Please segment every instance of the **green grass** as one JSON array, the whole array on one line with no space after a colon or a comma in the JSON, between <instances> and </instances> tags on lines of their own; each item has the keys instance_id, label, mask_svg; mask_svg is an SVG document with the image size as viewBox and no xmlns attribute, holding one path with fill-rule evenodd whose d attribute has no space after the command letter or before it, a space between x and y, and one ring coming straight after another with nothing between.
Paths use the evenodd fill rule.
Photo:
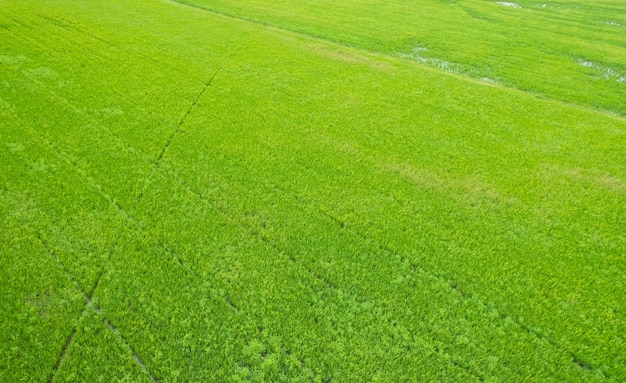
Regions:
<instances>
[{"instance_id":1,"label":"green grass","mask_svg":"<svg viewBox=\"0 0 626 383\"><path fill-rule=\"evenodd\" d=\"M626 380L626 288L626 127L623 84L614 79L592 79L597 68L580 65L578 59L625 73L619 2L550 4L545 9L520 1L521 10L489 2L288 2L200 2L193 6L155 0L113 1L2 1L0 5L0 217L5 224L0 233L0 381L318 382L485 381L619 382ZM458 74L436 67L442 62L410 57L413 47L427 45L429 58L458 63ZM488 27L471 17L472 12L493 18ZM411 10L417 6L430 16L417 18ZM505 30L519 33L507 45ZM471 77L499 78L496 85Z\"/></svg>"}]
</instances>

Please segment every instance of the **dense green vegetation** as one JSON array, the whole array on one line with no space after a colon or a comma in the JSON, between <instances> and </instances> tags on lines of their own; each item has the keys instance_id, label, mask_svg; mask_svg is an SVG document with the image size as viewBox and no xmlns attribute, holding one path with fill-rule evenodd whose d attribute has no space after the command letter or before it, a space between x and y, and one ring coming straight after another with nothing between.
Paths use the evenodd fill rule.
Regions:
<instances>
[{"instance_id":1,"label":"dense green vegetation","mask_svg":"<svg viewBox=\"0 0 626 383\"><path fill-rule=\"evenodd\" d=\"M0 236L0 381L293 382L503 381L616 382L626 381L626 259L626 124L624 39L624 6L617 2L560 2L543 8L519 1L520 8L479 1L345 2L196 1L192 6L159 0L22 1L0 0L0 217L4 223ZM443 70L438 59L457 63L459 70ZM595 65L618 74L598 79ZM428 10L428 18L416 18L410 7Z\"/></svg>"},{"instance_id":2,"label":"dense green vegetation","mask_svg":"<svg viewBox=\"0 0 626 383\"><path fill-rule=\"evenodd\" d=\"M368 50L405 57L429 66L491 82L503 84L552 98L626 114L626 14L622 0L589 1L585 0L563 0L544 2L532 0L491 1L479 0L347 0L285 1L251 0L174 0L233 16L315 36Z\"/></svg>"}]
</instances>

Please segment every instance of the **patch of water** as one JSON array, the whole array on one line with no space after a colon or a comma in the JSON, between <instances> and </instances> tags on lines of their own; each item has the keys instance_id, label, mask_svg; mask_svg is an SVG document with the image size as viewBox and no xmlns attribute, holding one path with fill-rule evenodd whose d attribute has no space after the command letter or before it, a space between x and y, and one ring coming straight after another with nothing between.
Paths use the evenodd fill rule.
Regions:
<instances>
[{"instance_id":1,"label":"patch of water","mask_svg":"<svg viewBox=\"0 0 626 383\"><path fill-rule=\"evenodd\" d=\"M442 70L447 72L465 76L471 78L490 84L501 84L500 79L496 77L487 77L488 73L484 70L480 70L460 64L432 57L426 57L424 54L430 50L427 47L415 46L410 53L402 52L397 52L396 55L401 58L408 59L426 66Z\"/></svg>"},{"instance_id":2,"label":"patch of water","mask_svg":"<svg viewBox=\"0 0 626 383\"><path fill-rule=\"evenodd\" d=\"M495 2L498 4L505 6L516 8L522 8L519 4L510 2Z\"/></svg>"},{"instance_id":3,"label":"patch of water","mask_svg":"<svg viewBox=\"0 0 626 383\"><path fill-rule=\"evenodd\" d=\"M595 64L593 62L582 59L578 59L578 64L584 67L594 69L598 72L598 76L594 77L597 79L611 80L613 79L619 83L626 83L626 74L621 73L614 69L606 66Z\"/></svg>"},{"instance_id":4,"label":"patch of water","mask_svg":"<svg viewBox=\"0 0 626 383\"><path fill-rule=\"evenodd\" d=\"M617 27L621 28L626 29L626 25L621 24L611 21L606 21L606 25L607 23L608 25Z\"/></svg>"},{"instance_id":5,"label":"patch of water","mask_svg":"<svg viewBox=\"0 0 626 383\"><path fill-rule=\"evenodd\" d=\"M417 62L421 64L439 69L449 72L458 74L462 73L462 69L461 65L453 63L448 61L429 57L425 57L421 54L429 49L425 47L415 47L411 53L400 53L399 56L403 58L409 59Z\"/></svg>"},{"instance_id":6,"label":"patch of water","mask_svg":"<svg viewBox=\"0 0 626 383\"><path fill-rule=\"evenodd\" d=\"M495 79L494 79L487 77L483 77L479 79L481 80L481 81L493 84L499 84L499 82Z\"/></svg>"}]
</instances>

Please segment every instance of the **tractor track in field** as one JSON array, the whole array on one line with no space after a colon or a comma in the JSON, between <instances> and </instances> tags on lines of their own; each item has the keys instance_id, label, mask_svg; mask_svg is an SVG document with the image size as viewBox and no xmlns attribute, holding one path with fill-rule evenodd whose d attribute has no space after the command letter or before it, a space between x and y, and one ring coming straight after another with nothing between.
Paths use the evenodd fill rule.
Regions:
<instances>
[{"instance_id":1,"label":"tractor track in field","mask_svg":"<svg viewBox=\"0 0 626 383\"><path fill-rule=\"evenodd\" d=\"M141 357L136 353L134 349L119 332L98 306L93 303L93 296L98 287L101 280L107 271L107 266L116 251L126 224L123 224L109 252L106 260L88 293L81 287L78 281L74 276L64 265L48 245L39 233L37 235L38 240L46 250L49 255L58 265L68 277L83 296L85 303L73 328L67 338L59 354L48 380L49 383L54 382L57 373L75 337L80 319L84 316L88 309L93 309L102 319L107 326L114 334L122 346L132 354L133 359L139 366L151 379L155 383L160 382L154 374L146 365ZM29 129L31 136L49 151L57 156L73 168L76 173L83 178L119 213L126 223L130 222L138 224L135 218L124 210L118 202L113 198L75 162L60 149L56 147L47 139L43 137L31 128ZM16 117L22 119L18 114Z\"/></svg>"},{"instance_id":2,"label":"tractor track in field","mask_svg":"<svg viewBox=\"0 0 626 383\"><path fill-rule=\"evenodd\" d=\"M153 383L158 383L159 380L146 365L142 358L138 355L113 324L93 301L93 296L98 287L102 277L106 272L106 265L114 254L125 225L121 228L104 266L96 278L92 287L87 294L78 281L48 246L39 233L37 237L50 256L65 273L85 299L85 303L74 326L66 339L49 376L48 383L53 383L57 373L75 338L80 320L90 308L96 312L126 350L130 352L134 360L139 366L151 379ZM31 136L47 150L55 155L72 168L79 176L87 181L120 215L126 223L133 223L141 229L141 225L130 212L129 213L88 174L80 165L44 136L29 126L28 130ZM176 133L184 123L201 97L211 84L213 80L224 66L215 73L197 96L193 104L189 107L179 123ZM163 243L158 243L164 250L176 259L183 269L201 280L201 276L190 267L179 257ZM35 79L28 78L32 81L49 92L54 97L60 100L76 111L79 111L66 100L57 95ZM222 297L226 303L233 311L238 312L239 308L227 297ZM159 156L159 161L163 157L175 135L172 134ZM233 56L246 45L242 44L230 55ZM20 114L15 114L16 119L23 120ZM151 174L155 174L156 166ZM135 209L140 201L136 201Z\"/></svg>"},{"instance_id":3,"label":"tractor track in field","mask_svg":"<svg viewBox=\"0 0 626 383\"><path fill-rule=\"evenodd\" d=\"M407 265L414 274L424 273L449 286L451 290L458 294L465 300L478 300L485 310L500 313L499 318L513 321L519 328L534 337L547 342L556 349L569 354L574 364L584 370L595 370L593 366L578 358L575 354L546 335L524 324L517 319L499 311L497 306L487 300L460 289L458 285L436 271L424 269L411 255L403 254L402 248L393 249L368 236L367 231L352 227L341 219L315 205L314 201L308 201L306 197L275 183L267 183L269 187L293 200L297 205L315 210L322 216L336 224L340 229L350 232L363 241L371 242L377 246L381 253L388 253ZM134 217L152 178L161 167L162 161L176 138L183 129L188 119L217 76L228 64L223 64L204 85L178 122L175 128L168 136L165 144L152 164L152 169L146 178L130 213L125 210L115 198L104 189L80 164L80 160L68 155L44 134L38 133L34 128L29 128L34 136L48 149L68 164L120 214L126 223L136 223L140 230L145 230ZM115 252L124 230L123 226L105 264L90 291L86 293L79 283L49 247L39 233L37 237L52 258L77 287L84 297L86 302L80 315L79 320L88 309L92 309L101 316L104 324L113 332L120 343L132 354L135 361L151 378L153 382L159 382L156 378L114 325L91 299L98 288L100 280L106 272L108 262ZM231 222L247 231L260 241L278 253L284 255L293 263L301 267L314 278L320 281L331 290L337 290L337 284L314 270L305 259L298 259L297 255L282 250L280 244L266 235L261 227L231 218ZM52 382L76 335L76 325L67 337L48 382ZM202 280L202 276L164 243L159 241L159 246L174 258L185 271ZM209 200L184 181L179 179L180 185L208 204ZM238 17L223 14L175 0L166 1L202 9L206 11L237 19ZM478 380L483 381L484 377L471 372L453 360L449 362L466 371ZM240 310L228 297L222 297L235 312ZM230 55L231 60L246 44L243 44ZM73 107L71 103L49 90L51 94ZM593 109L588 109L576 104L570 105L580 109L599 112ZM302 162L297 162L298 166L315 171ZM221 209L219 213L226 216L227 212ZM378 193L385 194L384 189L378 189ZM396 201L400 203L411 203L411 201ZM241 19L255 24L254 20ZM566 101L552 100L566 104ZM600 372L606 373L598 368Z\"/></svg>"},{"instance_id":4,"label":"tractor track in field","mask_svg":"<svg viewBox=\"0 0 626 383\"><path fill-rule=\"evenodd\" d=\"M572 363L580 368L592 371L596 368L584 361L571 351L550 338L540 333L511 316L502 312L493 304L478 298L482 309L497 312L500 320L510 319L519 329L537 339L548 343L554 348L569 356ZM337 225L340 229L349 231L364 241L372 241L378 246L379 250L393 255L402 261L406 258L395 250L381 244L377 241L367 238L361 233L345 225L343 221L322 210L308 204L292 193L279 187L277 184L269 185L278 192L285 194L301 205L310 207L316 210L330 221ZM258 239L276 251L287 256L290 261L303 267L310 275L319 280L330 289L337 289L336 284L321 276L298 260L292 255L284 251L261 233L253 227L233 221L224 211L218 211L221 215L234 224L241 226ZM461 289L457 284L434 272L427 270L413 262L409 262L413 274L418 272L429 275L449 287L449 289L457 294L465 300L476 299L477 297ZM169 176L203 202L209 203L203 195L189 186L182 180L170 173ZM164 244L160 242L160 246L173 256L184 269L199 278L199 274L185 263L170 249ZM466 367L455 361L450 362L456 366L462 369L480 381L484 381L486 377L472 372ZM225 300L234 311L240 309L226 299ZM610 379L612 378L605 370L601 371ZM305 165L298 162L298 166L308 169ZM380 194L384 192L379 190Z\"/></svg>"},{"instance_id":5,"label":"tractor track in field","mask_svg":"<svg viewBox=\"0 0 626 383\"><path fill-rule=\"evenodd\" d=\"M325 217L330 221L338 225L340 229L351 233L364 242L372 242L378 248L381 253L386 253L392 255L402 263L408 262L411 273L416 275L420 274L427 275L433 278L449 288L451 292L459 295L463 300L467 301L476 297L460 288L457 283L446 278L433 271L425 269L414 261L402 255L397 251L381 243L375 239L367 237L360 232L348 226L342 221L327 212L309 204L301 199L296 195L273 184L276 191L280 192L289 197L298 204L309 207L316 210L321 216ZM521 323L511 316L501 313L495 305L487 302L482 298L478 298L482 309L488 311L495 310L499 315L500 320L510 319L522 330L528 333L538 339L545 339L555 348L570 355L573 362L580 365L579 360L573 353L566 349ZM486 377L477 375L480 381L484 381ZM587 368L592 369L588 365Z\"/></svg>"},{"instance_id":6,"label":"tractor track in field","mask_svg":"<svg viewBox=\"0 0 626 383\"><path fill-rule=\"evenodd\" d=\"M85 303L74 326L66 339L49 376L48 383L54 382L57 373L63 361L67 355L69 349L75 338L80 320L90 308L100 315L103 321L114 334L122 346L132 354L133 359L139 366L151 379L153 383L158 383L159 379L154 374L146 365L142 358L136 353L134 349L119 332L98 306L93 303L93 296L102 278L107 271L107 266L114 254L124 229L125 223L121 229L96 280L88 293L81 287L78 281L54 253L42 237L41 234L37 234L37 238L49 255L68 277L83 296ZM129 222L139 225L138 221L130 214L87 173L79 164L57 147L49 140L29 126L28 130L31 136L45 148L71 167L80 177L84 179L118 212L125 222ZM29 79L45 89L55 97L65 102L71 108L75 109L69 102L52 92L35 79ZM23 120L20 114L15 114L16 119Z\"/></svg>"},{"instance_id":7,"label":"tractor track in field","mask_svg":"<svg viewBox=\"0 0 626 383\"><path fill-rule=\"evenodd\" d=\"M75 325L72 329L63 346L58 356L54 366L51 372L47 381L49 383L54 383L56 375L61 364L67 354L68 350L74 339L75 335L77 331L77 326ZM79 318L83 316L84 309Z\"/></svg>"},{"instance_id":8,"label":"tractor track in field","mask_svg":"<svg viewBox=\"0 0 626 383\"><path fill-rule=\"evenodd\" d=\"M179 134L186 122L188 118L199 102L202 97L212 84L214 80L226 67L230 65L234 57L245 47L253 41L253 39L248 39L235 48L228 56L224 63L217 69L197 94L193 101L187 109L172 132L168 137L164 145L154 161L152 169L148 177L144 180L143 185L137 198L135 204L135 208L138 206L143 198L146 188L156 171L160 166L162 159L170 147L173 141Z\"/></svg>"},{"instance_id":9,"label":"tractor track in field","mask_svg":"<svg viewBox=\"0 0 626 383\"><path fill-rule=\"evenodd\" d=\"M37 233L37 239L48 254L72 282L83 297L85 301L75 325L70 332L59 354L47 381L49 383L55 382L56 375L72 344L75 338L80 320L86 313L90 309L94 310L100 317L103 322L115 336L120 344L132 355L133 359L138 365L151 379L153 383L158 383L159 381L154 374L146 365L138 354L134 349L119 332L110 320L93 301L93 296L105 271L105 268L100 272L88 294L81 286L79 282L69 270L65 266L43 238L40 233ZM109 253L109 259L113 254L117 246L117 242Z\"/></svg>"},{"instance_id":10,"label":"tractor track in field","mask_svg":"<svg viewBox=\"0 0 626 383\"><path fill-rule=\"evenodd\" d=\"M160 383L159 379L155 375L147 366L143 360L135 350L117 329L117 327L105 316L99 306L93 305L92 307L95 312L99 315L105 324L109 329L116 337L122 346L132 355L133 359L138 366L148 375L153 383Z\"/></svg>"},{"instance_id":11,"label":"tractor track in field","mask_svg":"<svg viewBox=\"0 0 626 383\"><path fill-rule=\"evenodd\" d=\"M67 163L116 209L120 215L128 221L137 223L136 219L129 213L90 176L80 166L77 162L73 160L48 140L30 128L32 134L46 147ZM210 80L197 95L195 99L181 119L176 130L170 137L160 154L151 175L153 175L161 160L171 144L174 137L179 131L203 95L210 86L212 81L223 67L212 76ZM538 333L531 328L523 325L512 317L505 315L503 319L507 317L514 321L524 331L548 342L554 347L570 354L573 363L584 369L594 370L594 367L583 361L570 351L563 348L552 340ZM66 340L49 381L54 381L54 377L73 340L77 329L75 327ZM452 283L417 266L421 270L432 275L436 278L442 280L467 300L470 296L459 289ZM150 372L141 358L137 355L133 354L134 359L142 369L148 373L154 382L158 382L157 378ZM326 212L320 210L320 213L336 224L342 229L353 231L352 229L346 228L344 223ZM307 267L301 265L315 277L331 288L333 288L333 284L322 278ZM81 291L88 299L81 313L80 318L91 305L91 297ZM462 365L454 364L463 369L479 380L485 380L482 376L469 372ZM287 255L293 262L302 263L271 244L274 249ZM200 194L187 186L182 185L203 200L205 199ZM104 271L99 276L90 294L93 294ZM293 194L274 185L273 186L276 190L286 194ZM239 310L234 304L226 299L226 303L234 310ZM195 274L191 267L184 267L182 261L177 258L182 267ZM107 322L107 326L113 331L117 329L104 317ZM252 233L265 243L268 243L268 239L259 237L259 233ZM126 342L117 331L116 336L121 341ZM133 348L126 343L125 347L134 353ZM398 255L393 249L386 249L392 253ZM161 244L169 253L173 254L168 248ZM98 308L97 313L103 314ZM298 196L292 195L298 201ZM483 302L486 308L490 306ZM243 47L242 45L233 55ZM299 163L298 166L307 167ZM299 203L307 205L304 201ZM361 234L355 233L363 238ZM16 116L21 119L20 115ZM140 199L135 206L139 203Z\"/></svg>"},{"instance_id":12,"label":"tractor track in field","mask_svg":"<svg viewBox=\"0 0 626 383\"><path fill-rule=\"evenodd\" d=\"M78 327L78 322L90 308L100 315L107 326L114 334L123 347L131 352L135 361L150 377L154 383L159 383L158 379L147 367L140 356L135 352L133 347L124 339L117 329L97 306L93 303L92 298L106 269L102 269L88 295L79 285L76 286L86 300L76 324L67 338L60 352L48 382L52 383L61 364L74 340ZM139 223L132 214L128 213L109 195L77 164L45 138L30 129L35 139L41 142L43 146L67 163L101 195L110 203L111 207L115 208L125 221L134 223L141 228ZM290 262L300 266L309 274L333 291L337 289L336 284L320 275L305 265L290 253L284 251L270 239L264 236L252 226L239 223L235 221L224 212L218 212L230 222L243 228L260 241L279 253L287 256ZM182 268L195 277L202 281L201 276L189 266L168 247L164 243L159 242L160 247L173 257L180 264ZM451 359L450 363L480 381L484 381L484 377L471 371L465 366ZM194 190L181 180L174 177L177 182L204 203L209 203L200 193ZM219 296L235 313L240 312L240 308L233 303L229 298ZM77 281L69 271L59 261L59 265L72 281ZM38 237L53 259L58 260L47 246L40 236ZM117 244L120 239L118 235L115 245L109 253L108 260L112 257ZM440 350L434 350L444 358L448 354ZM357 299L351 294L346 294L353 299ZM277 187L277 191L283 191Z\"/></svg>"}]
</instances>

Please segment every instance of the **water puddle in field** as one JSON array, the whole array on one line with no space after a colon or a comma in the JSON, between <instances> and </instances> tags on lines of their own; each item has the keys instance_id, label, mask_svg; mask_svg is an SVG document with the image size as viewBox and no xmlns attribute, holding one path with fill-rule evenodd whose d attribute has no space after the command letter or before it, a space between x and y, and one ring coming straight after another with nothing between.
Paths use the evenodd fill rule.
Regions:
<instances>
[{"instance_id":1,"label":"water puddle in field","mask_svg":"<svg viewBox=\"0 0 626 383\"><path fill-rule=\"evenodd\" d=\"M429 57L425 57L422 53L428 51L428 48L424 47L415 47L412 52L408 53L400 53L399 56L419 63L427 66L443 70L447 72L459 74L462 73L462 66L458 64L436 58Z\"/></svg>"},{"instance_id":2,"label":"water puddle in field","mask_svg":"<svg viewBox=\"0 0 626 383\"><path fill-rule=\"evenodd\" d=\"M613 80L621 84L626 82L626 74L620 72L612 68L594 63L590 61L582 59L578 59L577 62L580 65L586 68L594 69L597 73L595 77L596 79Z\"/></svg>"},{"instance_id":3,"label":"water puddle in field","mask_svg":"<svg viewBox=\"0 0 626 383\"><path fill-rule=\"evenodd\" d=\"M607 23L608 25L624 29L626 29L626 25L621 24L611 21L606 21L606 25Z\"/></svg>"},{"instance_id":4,"label":"water puddle in field","mask_svg":"<svg viewBox=\"0 0 626 383\"><path fill-rule=\"evenodd\" d=\"M426 53L430 50L426 47L418 46L413 48L410 53L400 52L396 53L397 57L407 59L429 67L445 71L446 72L456 74L475 79L484 83L493 84L500 84L499 78L490 77L487 75L491 74L487 71L434 57L428 57Z\"/></svg>"},{"instance_id":5,"label":"water puddle in field","mask_svg":"<svg viewBox=\"0 0 626 383\"><path fill-rule=\"evenodd\" d=\"M516 8L522 8L519 4L510 2L495 2L498 4L509 7Z\"/></svg>"}]
</instances>

